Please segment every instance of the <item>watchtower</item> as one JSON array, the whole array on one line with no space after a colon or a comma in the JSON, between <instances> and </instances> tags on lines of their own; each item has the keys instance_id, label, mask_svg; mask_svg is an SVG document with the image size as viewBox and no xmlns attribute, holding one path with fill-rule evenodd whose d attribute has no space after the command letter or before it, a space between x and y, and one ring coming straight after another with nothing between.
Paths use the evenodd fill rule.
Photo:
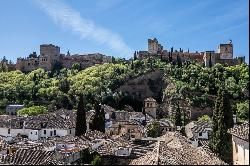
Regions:
<instances>
[{"instance_id":1,"label":"watchtower","mask_svg":"<svg viewBox=\"0 0 250 166\"><path fill-rule=\"evenodd\" d=\"M228 40L230 41L226 44L220 44L218 47L218 53L220 53L220 59L233 59L233 47L232 40Z\"/></svg>"},{"instance_id":2,"label":"watchtower","mask_svg":"<svg viewBox=\"0 0 250 166\"><path fill-rule=\"evenodd\" d=\"M150 98L146 98L144 101L144 103L145 113L153 117L154 118L156 118L156 111L157 105L156 100L151 97Z\"/></svg>"}]
</instances>

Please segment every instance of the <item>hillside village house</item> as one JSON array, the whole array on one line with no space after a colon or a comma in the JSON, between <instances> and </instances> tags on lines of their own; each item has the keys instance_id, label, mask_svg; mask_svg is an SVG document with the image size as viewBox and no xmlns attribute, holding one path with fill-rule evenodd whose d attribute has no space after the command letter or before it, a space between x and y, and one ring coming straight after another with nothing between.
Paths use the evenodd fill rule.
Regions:
<instances>
[{"instance_id":1,"label":"hillside village house","mask_svg":"<svg viewBox=\"0 0 250 166\"><path fill-rule=\"evenodd\" d=\"M8 115L15 115L16 116L17 115L17 111L25 107L23 106L25 105L11 104L13 105L8 105L7 104L5 113Z\"/></svg>"},{"instance_id":2,"label":"hillside village house","mask_svg":"<svg viewBox=\"0 0 250 166\"><path fill-rule=\"evenodd\" d=\"M46 138L59 136L60 137L70 135L74 136L75 132L75 120L76 116L74 112L66 110L59 110L58 112L45 114L31 117L13 117L6 121L0 119L0 136L3 136L7 141L11 141L12 139L18 135L24 136L31 140L36 140Z\"/></svg>"},{"instance_id":3,"label":"hillside village house","mask_svg":"<svg viewBox=\"0 0 250 166\"><path fill-rule=\"evenodd\" d=\"M233 155L233 164L236 165L249 165L249 123L244 123L246 124L239 125L232 128L228 131L231 135L232 133L232 137Z\"/></svg>"},{"instance_id":4,"label":"hillside village house","mask_svg":"<svg viewBox=\"0 0 250 166\"><path fill-rule=\"evenodd\" d=\"M209 139L210 139L210 135L212 131L212 124L205 122L193 121L191 122L185 126L185 132L187 136L187 137L193 146L198 147L200 142L202 144L207 144Z\"/></svg>"}]
</instances>

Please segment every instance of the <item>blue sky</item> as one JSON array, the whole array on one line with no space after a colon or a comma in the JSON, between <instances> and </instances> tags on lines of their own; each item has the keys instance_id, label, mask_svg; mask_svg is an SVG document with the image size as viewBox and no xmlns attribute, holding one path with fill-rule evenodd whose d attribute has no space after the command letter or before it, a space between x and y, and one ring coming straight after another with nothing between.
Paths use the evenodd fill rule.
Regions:
<instances>
[{"instance_id":1,"label":"blue sky","mask_svg":"<svg viewBox=\"0 0 250 166\"><path fill-rule=\"evenodd\" d=\"M156 37L166 50L172 47L179 50L180 47L185 50L196 51L217 50L218 44L227 42L229 39L233 39L234 49L234 56L246 56L246 61L249 62L249 20L249 0L156 0L152 1L148 0L94 0L88 1L76 0L1 0L0 5L0 59L4 56L13 61L18 57L25 57L34 51L39 52L39 44L51 43L61 47L61 52L66 53L68 49L72 54L79 53L92 53L99 52L110 56L130 58L135 50L147 50L147 39Z\"/></svg>"}]
</instances>

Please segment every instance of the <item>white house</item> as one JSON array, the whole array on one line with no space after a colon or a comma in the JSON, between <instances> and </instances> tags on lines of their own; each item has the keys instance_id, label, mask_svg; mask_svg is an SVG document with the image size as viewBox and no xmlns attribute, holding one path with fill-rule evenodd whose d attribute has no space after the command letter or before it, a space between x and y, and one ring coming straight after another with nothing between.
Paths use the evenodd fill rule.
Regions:
<instances>
[{"instance_id":1,"label":"white house","mask_svg":"<svg viewBox=\"0 0 250 166\"><path fill-rule=\"evenodd\" d=\"M119 148L114 148L113 151L114 155L117 156L126 156L124 157L130 156L132 149L131 147L117 147Z\"/></svg>"},{"instance_id":2,"label":"white house","mask_svg":"<svg viewBox=\"0 0 250 166\"><path fill-rule=\"evenodd\" d=\"M7 105L6 107L6 111L5 111L7 115L11 115L14 116L15 115L16 116L17 115L17 111L25 107L23 106L25 105L20 105L15 104L11 105Z\"/></svg>"},{"instance_id":3,"label":"white house","mask_svg":"<svg viewBox=\"0 0 250 166\"><path fill-rule=\"evenodd\" d=\"M32 140L36 140L44 138L53 137L57 136L60 137L70 135L74 136L75 134L75 120L76 116L75 113L69 110L59 110L58 112L45 114L31 117L15 117L10 119L6 121L1 121L1 118L0 121L0 136L3 136L4 139L8 141L15 137L19 134L28 137L28 139Z\"/></svg>"},{"instance_id":4,"label":"white house","mask_svg":"<svg viewBox=\"0 0 250 166\"><path fill-rule=\"evenodd\" d=\"M191 122L185 126L185 132L189 140L192 144L193 146L198 147L199 140L200 141L209 140L211 132L212 132L212 124L211 124L207 122L195 121L193 121Z\"/></svg>"},{"instance_id":5,"label":"white house","mask_svg":"<svg viewBox=\"0 0 250 166\"><path fill-rule=\"evenodd\" d=\"M231 134L232 134L233 155L233 164L236 165L249 165L249 123L244 123L246 124L239 125L232 128L227 131Z\"/></svg>"}]
</instances>

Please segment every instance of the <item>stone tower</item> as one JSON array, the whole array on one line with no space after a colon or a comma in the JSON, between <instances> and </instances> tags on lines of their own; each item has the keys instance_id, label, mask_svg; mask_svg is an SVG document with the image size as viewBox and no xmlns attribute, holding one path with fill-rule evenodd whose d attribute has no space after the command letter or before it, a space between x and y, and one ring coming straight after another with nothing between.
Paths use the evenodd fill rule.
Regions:
<instances>
[{"instance_id":1,"label":"stone tower","mask_svg":"<svg viewBox=\"0 0 250 166\"><path fill-rule=\"evenodd\" d=\"M203 56L205 66L208 67L209 67L210 59L211 57L211 65L213 66L216 62L216 58L215 51L206 51Z\"/></svg>"},{"instance_id":2,"label":"stone tower","mask_svg":"<svg viewBox=\"0 0 250 166\"><path fill-rule=\"evenodd\" d=\"M220 59L233 59L233 47L232 40L230 40L229 43L225 44L220 44L218 47L218 53L220 53Z\"/></svg>"},{"instance_id":3,"label":"stone tower","mask_svg":"<svg viewBox=\"0 0 250 166\"><path fill-rule=\"evenodd\" d=\"M39 63L39 67L40 67L46 70L52 70L53 66L55 63L60 61L60 47L50 44L42 44L44 45L40 45L40 50Z\"/></svg>"},{"instance_id":4,"label":"stone tower","mask_svg":"<svg viewBox=\"0 0 250 166\"><path fill-rule=\"evenodd\" d=\"M162 44L159 44L157 39L155 37L152 41L152 39L148 39L148 52L151 54L156 54L162 51L163 51L163 46L160 45Z\"/></svg>"},{"instance_id":5,"label":"stone tower","mask_svg":"<svg viewBox=\"0 0 250 166\"><path fill-rule=\"evenodd\" d=\"M146 113L154 118L156 118L156 109L157 105L156 104L156 100L150 97L151 98L147 98L144 100L144 104L145 112Z\"/></svg>"}]
</instances>

